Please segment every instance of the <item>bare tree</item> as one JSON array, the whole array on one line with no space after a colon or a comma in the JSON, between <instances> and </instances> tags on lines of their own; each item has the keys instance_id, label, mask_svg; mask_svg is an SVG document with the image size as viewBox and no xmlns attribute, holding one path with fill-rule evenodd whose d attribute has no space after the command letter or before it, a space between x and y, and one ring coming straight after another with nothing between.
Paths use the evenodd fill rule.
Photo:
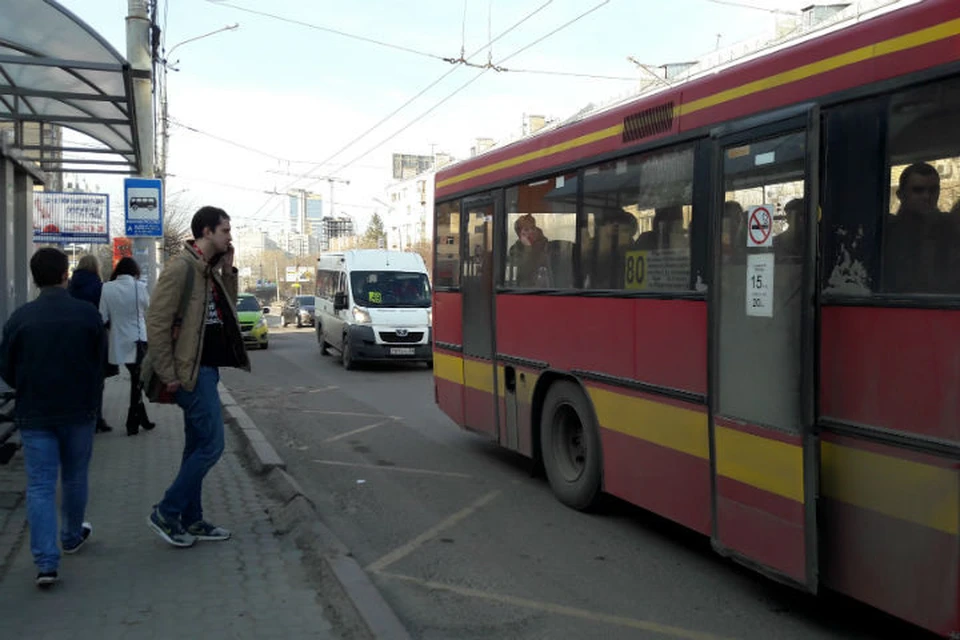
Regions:
<instances>
[{"instance_id":1,"label":"bare tree","mask_svg":"<svg viewBox=\"0 0 960 640\"><path fill-rule=\"evenodd\" d=\"M167 204L165 208L165 216L162 243L163 260L176 255L182 250L184 242L192 238L192 232L190 226L192 215L186 207L175 201Z\"/></svg>"}]
</instances>

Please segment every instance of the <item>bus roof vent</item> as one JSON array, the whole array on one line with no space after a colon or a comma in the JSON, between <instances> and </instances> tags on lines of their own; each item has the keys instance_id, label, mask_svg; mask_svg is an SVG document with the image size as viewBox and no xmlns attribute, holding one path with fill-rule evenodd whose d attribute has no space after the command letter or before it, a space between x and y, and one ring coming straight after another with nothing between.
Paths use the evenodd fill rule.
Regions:
<instances>
[{"instance_id":1,"label":"bus roof vent","mask_svg":"<svg viewBox=\"0 0 960 640\"><path fill-rule=\"evenodd\" d=\"M674 102L670 101L633 114L624 118L622 141L626 143L667 132L672 128L674 113Z\"/></svg>"}]
</instances>

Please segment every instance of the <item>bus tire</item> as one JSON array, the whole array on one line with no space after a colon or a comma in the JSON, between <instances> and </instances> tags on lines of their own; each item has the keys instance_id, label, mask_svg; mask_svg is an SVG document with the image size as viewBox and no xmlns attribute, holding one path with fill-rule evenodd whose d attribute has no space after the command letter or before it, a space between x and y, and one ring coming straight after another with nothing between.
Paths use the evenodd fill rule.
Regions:
<instances>
[{"instance_id":1,"label":"bus tire","mask_svg":"<svg viewBox=\"0 0 960 640\"><path fill-rule=\"evenodd\" d=\"M602 460L599 432L591 406L580 387L571 381L558 381L550 387L545 399L541 418L540 441L544 468L552 490L561 503L578 510L587 510L596 504L601 492Z\"/></svg>"}]
</instances>

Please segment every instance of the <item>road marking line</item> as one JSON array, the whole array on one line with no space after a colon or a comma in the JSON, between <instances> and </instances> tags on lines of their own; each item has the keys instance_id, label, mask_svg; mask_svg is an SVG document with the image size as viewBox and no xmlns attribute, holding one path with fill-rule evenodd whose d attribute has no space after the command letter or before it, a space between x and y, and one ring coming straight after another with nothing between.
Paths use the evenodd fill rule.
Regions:
<instances>
[{"instance_id":1,"label":"road marking line","mask_svg":"<svg viewBox=\"0 0 960 640\"><path fill-rule=\"evenodd\" d=\"M361 433L374 429L395 421L393 418L389 420L386 420L352 430L348 432L331 437L323 441L323 443L330 443Z\"/></svg>"},{"instance_id":2,"label":"road marking line","mask_svg":"<svg viewBox=\"0 0 960 640\"><path fill-rule=\"evenodd\" d=\"M327 415L353 416L362 417L381 418L388 417L383 414L362 413L352 412L332 411L305 409L298 409L302 413L307 413ZM392 418L399 419L394 416L389 416Z\"/></svg>"},{"instance_id":3,"label":"road marking line","mask_svg":"<svg viewBox=\"0 0 960 640\"><path fill-rule=\"evenodd\" d=\"M488 493L467 507L459 511L432 527L409 542L395 549L367 566L366 570L370 572L379 572L415 551L418 548L442 531L451 527L471 515L479 509L500 495L501 491L497 490Z\"/></svg>"},{"instance_id":4,"label":"road marking line","mask_svg":"<svg viewBox=\"0 0 960 640\"><path fill-rule=\"evenodd\" d=\"M314 394L339 389L338 385L329 385L331 386L323 387L307 391L307 393Z\"/></svg>"},{"instance_id":5,"label":"road marking line","mask_svg":"<svg viewBox=\"0 0 960 640\"><path fill-rule=\"evenodd\" d=\"M411 576L378 571L377 575L412 583L429 589L447 591L463 596L483 599L509 605L591 621L638 629L687 640L725 640L723 636L681 628L649 621L591 611L548 602L539 601L508 595L489 592L417 578Z\"/></svg>"},{"instance_id":6,"label":"road marking line","mask_svg":"<svg viewBox=\"0 0 960 640\"><path fill-rule=\"evenodd\" d=\"M455 472L448 472L432 470L373 464L353 463L339 461L315 459L314 462L320 464L360 468L420 474L434 475L470 479L472 475Z\"/></svg>"}]
</instances>

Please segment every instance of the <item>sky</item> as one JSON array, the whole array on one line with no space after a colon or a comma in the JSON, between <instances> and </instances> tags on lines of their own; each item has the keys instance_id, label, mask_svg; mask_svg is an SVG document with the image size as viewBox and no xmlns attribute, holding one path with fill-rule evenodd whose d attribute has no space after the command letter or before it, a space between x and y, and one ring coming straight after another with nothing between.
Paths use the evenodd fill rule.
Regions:
<instances>
[{"instance_id":1,"label":"sky","mask_svg":"<svg viewBox=\"0 0 960 640\"><path fill-rule=\"evenodd\" d=\"M330 213L330 182L317 177L333 177L346 182L334 182L334 213L351 215L362 231L391 180L391 154L445 152L463 160L478 137L504 141L520 133L525 114L564 119L590 103L601 104L634 91L645 75L628 57L648 65L690 61L725 45L772 32L779 11L797 11L814 0L743 0L730 0L354 0L350 2L326 0L160 0L159 20L172 69L168 71L169 147L167 199L191 210L208 203L227 209L236 225L266 228L287 219L288 197L269 193L301 188L321 194ZM61 4L93 28L125 56L127 0L60 0ZM110 193L122 216L122 177L84 176L88 185ZM481 65L489 61L510 71L485 70L447 63L440 58L460 58L462 50L469 61ZM184 43L189 39L235 24L240 27ZM525 21L487 47L489 42L526 17ZM617 78L592 78L561 74L577 74Z\"/></svg>"}]
</instances>

